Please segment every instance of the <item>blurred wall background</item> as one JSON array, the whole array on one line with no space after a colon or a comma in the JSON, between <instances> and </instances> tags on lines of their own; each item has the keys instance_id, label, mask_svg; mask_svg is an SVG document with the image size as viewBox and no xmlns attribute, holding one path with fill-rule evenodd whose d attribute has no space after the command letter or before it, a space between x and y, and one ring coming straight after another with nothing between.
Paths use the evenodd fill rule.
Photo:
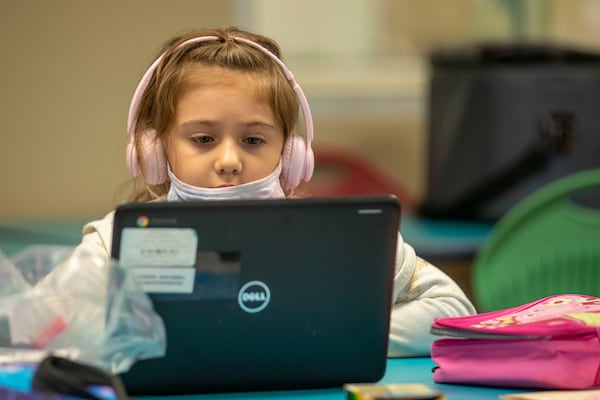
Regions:
<instances>
[{"instance_id":1,"label":"blurred wall background","mask_svg":"<svg viewBox=\"0 0 600 400\"><path fill-rule=\"evenodd\" d=\"M128 180L124 157L126 119L130 98L143 72L156 56L163 43L173 35L192 28L235 25L274 37L282 47L286 63L291 67L311 102L315 123L316 145L332 145L350 149L368 158L403 184L417 201L423 194L426 158L428 52L435 47L486 40L539 40L560 42L595 49L600 46L600 2L593 0L305 0L300 2L292 0L137 0L96 2L89 0L25 0L0 2L0 37L2 56L0 71L0 170L1 177L0 218L13 219L101 217L124 198L123 186Z\"/></svg>"}]
</instances>

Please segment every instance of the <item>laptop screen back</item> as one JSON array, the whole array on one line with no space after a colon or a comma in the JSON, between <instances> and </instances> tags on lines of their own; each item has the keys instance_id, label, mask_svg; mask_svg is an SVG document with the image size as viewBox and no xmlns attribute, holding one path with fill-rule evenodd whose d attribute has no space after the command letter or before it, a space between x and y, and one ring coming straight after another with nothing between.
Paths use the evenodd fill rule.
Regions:
<instances>
[{"instance_id":1,"label":"laptop screen back","mask_svg":"<svg viewBox=\"0 0 600 400\"><path fill-rule=\"evenodd\" d=\"M167 352L165 357L137 362L122 378L130 394L166 394L330 387L352 382L373 382L379 380L385 371L396 247L400 218L400 204L393 196L318 198L279 200L241 200L218 202L169 202L128 204L118 208L115 214L112 256L134 271L138 280L150 295L157 313L163 318L167 334Z\"/></svg>"}]
</instances>

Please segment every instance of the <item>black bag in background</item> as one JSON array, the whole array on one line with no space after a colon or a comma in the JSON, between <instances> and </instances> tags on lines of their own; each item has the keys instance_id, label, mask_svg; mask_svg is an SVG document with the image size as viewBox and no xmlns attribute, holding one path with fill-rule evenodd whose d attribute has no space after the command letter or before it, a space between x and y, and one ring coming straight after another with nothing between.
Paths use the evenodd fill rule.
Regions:
<instances>
[{"instance_id":1,"label":"black bag in background","mask_svg":"<svg viewBox=\"0 0 600 400\"><path fill-rule=\"evenodd\" d=\"M600 54L549 45L519 44L489 44L435 51L430 55L431 71L428 104L428 143L426 192L418 213L425 217L435 218L495 221L520 200L542 186L560 177L585 169L600 167Z\"/></svg>"}]
</instances>

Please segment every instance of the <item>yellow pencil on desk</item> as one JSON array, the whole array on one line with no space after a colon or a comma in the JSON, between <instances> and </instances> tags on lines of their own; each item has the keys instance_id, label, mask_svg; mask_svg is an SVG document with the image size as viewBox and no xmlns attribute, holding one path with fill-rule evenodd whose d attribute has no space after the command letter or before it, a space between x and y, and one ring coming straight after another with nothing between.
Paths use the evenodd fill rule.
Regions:
<instances>
[{"instance_id":1,"label":"yellow pencil on desk","mask_svg":"<svg viewBox=\"0 0 600 400\"><path fill-rule=\"evenodd\" d=\"M443 393L437 389L431 388L423 384L348 384L344 385L347 400L445 400Z\"/></svg>"}]
</instances>

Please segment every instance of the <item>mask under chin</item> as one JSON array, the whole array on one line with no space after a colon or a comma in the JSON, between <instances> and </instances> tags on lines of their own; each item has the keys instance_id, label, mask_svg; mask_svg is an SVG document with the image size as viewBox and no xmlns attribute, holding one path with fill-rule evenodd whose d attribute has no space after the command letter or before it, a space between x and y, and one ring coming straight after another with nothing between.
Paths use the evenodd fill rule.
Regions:
<instances>
[{"instance_id":1,"label":"mask under chin","mask_svg":"<svg viewBox=\"0 0 600 400\"><path fill-rule=\"evenodd\" d=\"M274 171L264 178L251 182L239 185L219 188L206 188L190 185L178 179L168 166L168 173L171 183L167 197L167 201L212 200L241 199L262 199L285 198L285 194L281 186L279 178L282 168L280 162Z\"/></svg>"}]
</instances>

